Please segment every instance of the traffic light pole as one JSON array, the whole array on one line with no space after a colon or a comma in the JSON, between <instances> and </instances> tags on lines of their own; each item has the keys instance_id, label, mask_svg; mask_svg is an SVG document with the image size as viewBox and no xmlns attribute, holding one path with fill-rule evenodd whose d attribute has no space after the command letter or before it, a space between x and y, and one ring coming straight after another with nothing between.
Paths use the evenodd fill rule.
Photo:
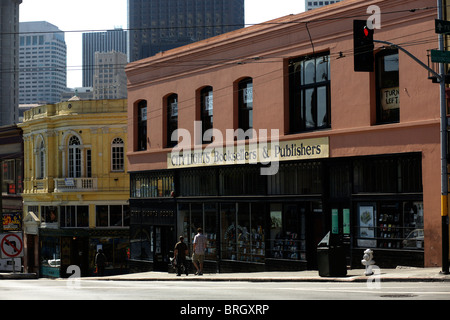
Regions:
<instances>
[{"instance_id":1,"label":"traffic light pole","mask_svg":"<svg viewBox=\"0 0 450 320\"><path fill-rule=\"evenodd\" d=\"M409 52L400 46L390 42L378 40L373 40L373 42L385 44L397 48L406 54L432 74L439 80L440 86L440 133L441 155L441 211L442 245L442 274L449 274L449 228L448 205L448 181L447 158L447 126L446 103L445 80L445 68L443 63L440 63L440 69L438 73L433 70L426 65ZM439 38L439 50L443 51L444 47L443 37L440 33ZM442 8L441 1L438 0L439 13L438 15L439 19L442 19Z\"/></svg>"}]
</instances>

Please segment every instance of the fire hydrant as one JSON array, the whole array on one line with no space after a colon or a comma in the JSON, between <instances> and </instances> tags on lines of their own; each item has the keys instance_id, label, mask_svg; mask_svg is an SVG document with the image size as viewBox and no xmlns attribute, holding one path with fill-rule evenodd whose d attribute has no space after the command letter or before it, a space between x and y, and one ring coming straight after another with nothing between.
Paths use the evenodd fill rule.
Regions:
<instances>
[{"instance_id":1,"label":"fire hydrant","mask_svg":"<svg viewBox=\"0 0 450 320\"><path fill-rule=\"evenodd\" d=\"M375 263L375 262L373 259L373 251L370 249L366 249L364 252L363 258L361 261L361 262L365 267L365 275L368 276L372 275L373 274L372 267Z\"/></svg>"}]
</instances>

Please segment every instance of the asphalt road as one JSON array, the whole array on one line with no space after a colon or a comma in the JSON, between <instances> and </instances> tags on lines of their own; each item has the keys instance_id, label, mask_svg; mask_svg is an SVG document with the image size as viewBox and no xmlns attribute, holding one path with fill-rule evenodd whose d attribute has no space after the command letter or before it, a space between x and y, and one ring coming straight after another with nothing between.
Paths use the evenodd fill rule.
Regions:
<instances>
[{"instance_id":1,"label":"asphalt road","mask_svg":"<svg viewBox=\"0 0 450 320\"><path fill-rule=\"evenodd\" d=\"M450 300L450 282L385 282L368 284L364 282L353 283L285 282L187 282L173 281L114 281L54 279L38 279L34 280L0 280L0 300L161 300L180 300L184 301L201 300L243 300L247 301L268 300L396 300Z\"/></svg>"}]
</instances>

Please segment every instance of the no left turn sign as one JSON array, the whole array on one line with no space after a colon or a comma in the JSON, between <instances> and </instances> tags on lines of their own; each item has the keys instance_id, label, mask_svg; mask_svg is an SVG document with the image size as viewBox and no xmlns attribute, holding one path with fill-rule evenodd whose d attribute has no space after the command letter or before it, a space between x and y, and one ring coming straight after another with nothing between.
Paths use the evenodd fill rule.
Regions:
<instances>
[{"instance_id":1,"label":"no left turn sign","mask_svg":"<svg viewBox=\"0 0 450 320\"><path fill-rule=\"evenodd\" d=\"M12 258L23 257L23 238L21 233L11 233L7 234L4 234L0 235L0 245L1 257L4 258Z\"/></svg>"}]
</instances>

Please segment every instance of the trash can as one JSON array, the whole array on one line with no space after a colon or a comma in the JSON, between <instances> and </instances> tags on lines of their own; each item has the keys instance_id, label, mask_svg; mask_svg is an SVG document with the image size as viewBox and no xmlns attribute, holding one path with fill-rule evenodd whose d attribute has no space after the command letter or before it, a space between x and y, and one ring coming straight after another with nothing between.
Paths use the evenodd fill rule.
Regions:
<instances>
[{"instance_id":1,"label":"trash can","mask_svg":"<svg viewBox=\"0 0 450 320\"><path fill-rule=\"evenodd\" d=\"M317 247L317 262L318 266L319 276L324 277L341 277L347 275L347 271L345 251L344 246L340 243L339 238L337 235L332 234L328 233L319 243Z\"/></svg>"}]
</instances>

